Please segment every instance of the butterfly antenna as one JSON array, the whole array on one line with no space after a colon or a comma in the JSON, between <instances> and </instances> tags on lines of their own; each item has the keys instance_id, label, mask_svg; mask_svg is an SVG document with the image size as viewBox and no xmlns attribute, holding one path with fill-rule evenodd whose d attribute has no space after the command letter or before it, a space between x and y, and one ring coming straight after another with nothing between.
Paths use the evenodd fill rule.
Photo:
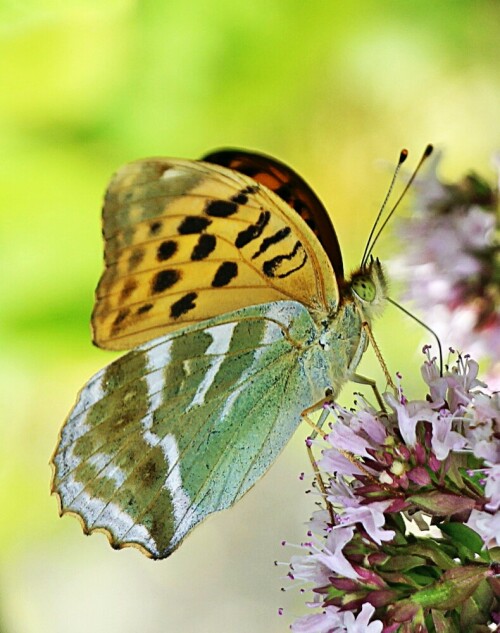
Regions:
<instances>
[{"instance_id":1,"label":"butterfly antenna","mask_svg":"<svg viewBox=\"0 0 500 633\"><path fill-rule=\"evenodd\" d=\"M440 375L442 378L443 372L443 361L442 346L439 338L435 331L422 321L413 314L407 310L397 302L388 297L389 302L415 321L421 326L429 332L435 339L437 343L439 355L439 367Z\"/></svg>"},{"instance_id":2,"label":"butterfly antenna","mask_svg":"<svg viewBox=\"0 0 500 633\"><path fill-rule=\"evenodd\" d=\"M388 190L384 200L381 206L368 238L362 258L361 267L363 267L366 260L368 256L369 245L374 233L378 223L385 209L392 191L398 174L401 166L405 161L408 155L408 150L402 149L400 153L399 159L396 167Z\"/></svg>"},{"instance_id":3,"label":"butterfly antenna","mask_svg":"<svg viewBox=\"0 0 500 633\"><path fill-rule=\"evenodd\" d=\"M367 253L363 260L365 262L373 249L383 230L394 213L405 195L412 184L426 159L432 154L433 147L430 143L425 149L423 154L418 164L403 190L390 212L375 236Z\"/></svg>"}]
</instances>

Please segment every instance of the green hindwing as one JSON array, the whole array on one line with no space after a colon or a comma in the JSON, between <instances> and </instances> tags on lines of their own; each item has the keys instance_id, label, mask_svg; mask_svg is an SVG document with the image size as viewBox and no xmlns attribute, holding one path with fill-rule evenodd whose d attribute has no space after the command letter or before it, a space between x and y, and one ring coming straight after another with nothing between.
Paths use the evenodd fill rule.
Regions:
<instances>
[{"instance_id":1,"label":"green hindwing","mask_svg":"<svg viewBox=\"0 0 500 633\"><path fill-rule=\"evenodd\" d=\"M231 506L264 474L297 428L302 410L323 398L326 388L333 383L332 365L348 364L353 351L345 351L346 359L332 358L318 343L320 334L308 310L298 302L282 301L244 308L186 328L146 343L116 361L94 376L83 389L63 428L53 459L53 491L58 494L62 513L72 513L79 517L86 532L104 531L114 547L135 546L152 558L164 558L174 551L189 531L211 513Z\"/></svg>"}]
</instances>

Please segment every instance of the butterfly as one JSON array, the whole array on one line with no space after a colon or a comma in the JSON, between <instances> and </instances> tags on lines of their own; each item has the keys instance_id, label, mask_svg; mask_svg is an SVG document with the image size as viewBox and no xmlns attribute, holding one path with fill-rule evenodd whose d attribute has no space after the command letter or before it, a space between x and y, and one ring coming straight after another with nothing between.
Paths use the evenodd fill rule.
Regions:
<instances>
[{"instance_id":1,"label":"butterfly","mask_svg":"<svg viewBox=\"0 0 500 633\"><path fill-rule=\"evenodd\" d=\"M59 498L60 514L70 513L78 517L85 532L103 531L114 548L133 546L155 560L169 556L197 524L214 512L230 507L269 469L298 426L302 412L330 394L337 395L343 383L353 376L368 343L365 325L385 306L387 288L381 263L372 258L346 280L338 240L327 211L313 191L291 168L265 155L234 149L212 152L199 161L155 158L125 164L112 178L104 198L103 219L105 269L97 287L92 322L94 341L102 349L132 350L97 373L85 384L61 431L53 459L52 491Z\"/></svg>"}]
</instances>

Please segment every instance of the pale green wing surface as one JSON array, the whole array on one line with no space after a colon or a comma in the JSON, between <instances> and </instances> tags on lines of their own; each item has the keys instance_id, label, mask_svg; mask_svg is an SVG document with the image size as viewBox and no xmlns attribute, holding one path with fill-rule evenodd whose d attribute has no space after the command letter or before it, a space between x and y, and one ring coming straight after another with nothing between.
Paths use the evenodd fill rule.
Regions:
<instances>
[{"instance_id":1,"label":"pale green wing surface","mask_svg":"<svg viewBox=\"0 0 500 633\"><path fill-rule=\"evenodd\" d=\"M73 513L80 518L85 531L103 530L114 547L135 546L154 558L165 558L178 546L187 533L210 513L229 507L263 475L287 442L299 423L302 410L322 397L330 374L319 345L315 344L318 333L309 312L299 303L286 301L245 308L156 339L127 354L94 376L83 389L63 428L53 459L54 472L53 491L58 494L62 513Z\"/></svg>"}]
</instances>

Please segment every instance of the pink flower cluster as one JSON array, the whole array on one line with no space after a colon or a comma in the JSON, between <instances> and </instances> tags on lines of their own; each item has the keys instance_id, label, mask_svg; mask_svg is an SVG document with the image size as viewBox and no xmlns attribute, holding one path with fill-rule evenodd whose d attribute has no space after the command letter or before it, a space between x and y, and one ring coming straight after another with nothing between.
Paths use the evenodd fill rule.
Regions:
<instances>
[{"instance_id":1,"label":"pink flower cluster","mask_svg":"<svg viewBox=\"0 0 500 633\"><path fill-rule=\"evenodd\" d=\"M497 363L500 356L500 267L498 233L500 226L497 195L489 185L475 174L470 174L457 184L443 183L435 173L441 156L437 153L426 176L417 179L414 186L416 193L415 207L410 217L399 221L398 234L404 247L401 253L390 264L391 277L402 280L406 288L405 298L412 300L417 308L422 311L425 321L434 328L447 345L451 342L462 349L466 349L477 358L485 357ZM495 370L500 376L500 363Z\"/></svg>"},{"instance_id":2,"label":"pink flower cluster","mask_svg":"<svg viewBox=\"0 0 500 633\"><path fill-rule=\"evenodd\" d=\"M318 465L328 478L326 508L314 514L310 522L307 542L301 544L305 554L291 558L289 578L311 584L314 597L309 606L320 610L297 620L291 627L295 633L382 633L441 630L443 619L460 623L464 631L469 624L472 605L476 613L479 600L482 611L474 622L488 625L496 622L500 592L500 567L492 552L500 543L500 394L491 394L477 378L478 366L475 361L459 356L453 367L442 376L428 348L424 348L427 358L422 368L422 376L429 390L424 400L407 401L400 387L397 396L385 394L388 412L377 412L362 399L356 411L348 411L336 405L332 405L333 421Z\"/></svg>"}]
</instances>

